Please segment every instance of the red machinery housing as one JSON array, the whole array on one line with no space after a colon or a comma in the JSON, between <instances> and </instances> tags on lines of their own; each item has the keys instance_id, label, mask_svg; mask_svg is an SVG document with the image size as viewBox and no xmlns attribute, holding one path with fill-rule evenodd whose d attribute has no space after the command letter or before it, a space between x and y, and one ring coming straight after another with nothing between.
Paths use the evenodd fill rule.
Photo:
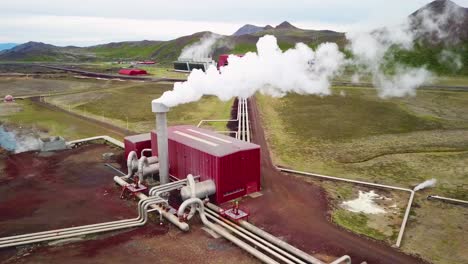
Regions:
<instances>
[{"instance_id":1,"label":"red machinery housing","mask_svg":"<svg viewBox=\"0 0 468 264\"><path fill-rule=\"evenodd\" d=\"M228 66L228 57L233 54L221 54L220 56L219 54L218 62L217 66L218 70L222 67L226 66L227 64ZM241 54L235 54L235 56L239 57L243 57L245 55Z\"/></svg>"},{"instance_id":2,"label":"red machinery housing","mask_svg":"<svg viewBox=\"0 0 468 264\"><path fill-rule=\"evenodd\" d=\"M119 74L124 75L146 75L147 73L148 72L142 69L138 69L134 68L136 69L123 69L119 70Z\"/></svg>"},{"instance_id":3,"label":"red machinery housing","mask_svg":"<svg viewBox=\"0 0 468 264\"><path fill-rule=\"evenodd\" d=\"M212 131L191 126L174 126L168 128L169 174L180 179L186 178L189 173L195 176L200 176L201 181L210 179L214 181L216 185L216 193L212 199L215 203L220 204L260 190L260 147L257 145L219 134ZM157 154L157 135L155 131L151 131L151 146L153 155Z\"/></svg>"},{"instance_id":4,"label":"red machinery housing","mask_svg":"<svg viewBox=\"0 0 468 264\"><path fill-rule=\"evenodd\" d=\"M125 152L125 158L126 160L128 156L131 151L135 151L139 159L141 156L141 151L144 149L150 149L151 147L151 138L150 133L147 133L143 134L128 136L124 138Z\"/></svg>"}]
</instances>

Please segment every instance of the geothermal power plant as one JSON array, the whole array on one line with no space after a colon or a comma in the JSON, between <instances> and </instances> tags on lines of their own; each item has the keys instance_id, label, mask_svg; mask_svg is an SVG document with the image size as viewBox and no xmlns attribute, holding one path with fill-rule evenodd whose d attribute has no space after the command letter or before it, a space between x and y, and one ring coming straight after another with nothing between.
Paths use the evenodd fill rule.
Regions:
<instances>
[{"instance_id":1,"label":"geothermal power plant","mask_svg":"<svg viewBox=\"0 0 468 264\"><path fill-rule=\"evenodd\" d=\"M248 100L238 98L236 122L238 129L229 136L194 126L184 125L167 127L167 114L170 110L167 106L156 101L151 102L156 121L155 130L145 134L134 135L126 137L123 143L108 137L96 137L68 142L69 147L92 140L103 139L124 148L128 171L124 173L115 168L121 175L115 176L114 180L122 189L121 198L136 198L138 202L135 208L139 215L135 218L46 231L0 238L0 248L4 248L74 237L142 226L148 222L152 214L157 215L160 222L166 220L184 232L190 231L191 220L197 213L205 228L224 238L264 263L305 263L323 264L324 262L270 234L249 222L249 210L238 203L238 199L248 195L255 195L261 190L260 169L260 146L250 142L250 133L248 109ZM345 255L329 263L351 263L350 257Z\"/></svg>"}]
</instances>

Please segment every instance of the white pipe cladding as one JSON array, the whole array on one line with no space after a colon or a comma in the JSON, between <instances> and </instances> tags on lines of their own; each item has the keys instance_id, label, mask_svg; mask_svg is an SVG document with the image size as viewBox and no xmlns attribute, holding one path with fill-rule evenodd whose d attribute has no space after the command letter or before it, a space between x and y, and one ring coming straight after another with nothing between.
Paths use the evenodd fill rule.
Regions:
<instances>
[{"instance_id":1,"label":"white pipe cladding","mask_svg":"<svg viewBox=\"0 0 468 264\"><path fill-rule=\"evenodd\" d=\"M190 226L186 223L180 222L177 216L165 211L163 208L158 205L151 205L150 207L154 209L158 209L162 210L162 214L165 218L178 227L182 230L184 231L188 231ZM124 180L117 176L115 176L113 180L121 186L124 186L128 184L128 183L124 181ZM140 192L135 193L135 195L140 199L144 199L148 197L144 194Z\"/></svg>"},{"instance_id":2,"label":"white pipe cladding","mask_svg":"<svg viewBox=\"0 0 468 264\"><path fill-rule=\"evenodd\" d=\"M160 183L161 185L169 183L169 171L168 150L168 146L167 123L167 118L166 113L170 110L167 106L154 100L152 102L152 110L156 115L156 127L158 150L158 155L160 166Z\"/></svg>"},{"instance_id":3,"label":"white pipe cladding","mask_svg":"<svg viewBox=\"0 0 468 264\"><path fill-rule=\"evenodd\" d=\"M184 215L185 209L189 206L197 206L198 204L198 209L200 217L204 225L241 248L245 250L265 263L272 264L279 264L279 263L246 243L236 237L230 233L225 229L209 221L206 216L204 210L204 204L200 199L196 198L190 198L182 203L178 211L178 215L181 219Z\"/></svg>"}]
</instances>

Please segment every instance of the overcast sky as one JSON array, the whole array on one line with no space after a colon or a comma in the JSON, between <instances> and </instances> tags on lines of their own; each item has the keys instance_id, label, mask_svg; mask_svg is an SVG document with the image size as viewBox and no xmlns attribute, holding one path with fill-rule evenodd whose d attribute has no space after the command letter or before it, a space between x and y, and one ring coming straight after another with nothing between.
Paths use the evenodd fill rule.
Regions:
<instances>
[{"instance_id":1,"label":"overcast sky","mask_svg":"<svg viewBox=\"0 0 468 264\"><path fill-rule=\"evenodd\" d=\"M299 27L310 29L328 29L342 31L397 23L417 9L432 1L424 0L287 0L282 1L268 0L237 0L233 1L213 0L90 0L14 0L0 2L0 43L23 43L31 40L44 42L62 46L69 45L86 46L116 41L137 40L167 40L201 31L209 30L217 33L230 35L241 26L247 23L259 25L276 25L286 20ZM468 0L454 0L454 2L464 7L468 7Z\"/></svg>"}]
</instances>

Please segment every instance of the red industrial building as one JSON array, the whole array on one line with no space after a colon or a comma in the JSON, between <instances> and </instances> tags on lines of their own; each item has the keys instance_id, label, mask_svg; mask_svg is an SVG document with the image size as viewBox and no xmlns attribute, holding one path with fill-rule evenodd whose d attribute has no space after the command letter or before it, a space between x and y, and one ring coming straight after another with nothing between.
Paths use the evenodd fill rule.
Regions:
<instances>
[{"instance_id":1,"label":"red industrial building","mask_svg":"<svg viewBox=\"0 0 468 264\"><path fill-rule=\"evenodd\" d=\"M218 70L222 67L227 66L228 64L228 57L234 54L221 54L220 56L219 54L218 62L217 66ZM243 57L245 55L241 54L235 54L235 56L239 57Z\"/></svg>"},{"instance_id":2,"label":"red industrial building","mask_svg":"<svg viewBox=\"0 0 468 264\"><path fill-rule=\"evenodd\" d=\"M14 102L14 97L11 95L6 95L4 98L4 102Z\"/></svg>"},{"instance_id":3,"label":"red industrial building","mask_svg":"<svg viewBox=\"0 0 468 264\"><path fill-rule=\"evenodd\" d=\"M124 141L125 149L125 158L126 160L128 156L131 151L135 151L137 153L137 157L140 158L141 156L141 151L144 149L151 149L151 137L150 133L146 133L144 134L134 135L125 137ZM145 156L147 156L146 153Z\"/></svg>"},{"instance_id":4,"label":"red industrial building","mask_svg":"<svg viewBox=\"0 0 468 264\"><path fill-rule=\"evenodd\" d=\"M184 179L189 174L196 176L200 176L200 181L213 180L216 186L216 193L212 199L215 203L220 204L260 190L260 146L216 133L212 131L191 126L183 125L185 126L174 126L168 128L169 174L179 179ZM151 146L153 155L157 155L157 135L155 131L151 131Z\"/></svg>"},{"instance_id":5,"label":"red industrial building","mask_svg":"<svg viewBox=\"0 0 468 264\"><path fill-rule=\"evenodd\" d=\"M138 75L146 75L147 73L148 72L142 69L136 69L130 68L132 69L123 69L119 70L119 74L124 75L133 75L131 76Z\"/></svg>"}]
</instances>

